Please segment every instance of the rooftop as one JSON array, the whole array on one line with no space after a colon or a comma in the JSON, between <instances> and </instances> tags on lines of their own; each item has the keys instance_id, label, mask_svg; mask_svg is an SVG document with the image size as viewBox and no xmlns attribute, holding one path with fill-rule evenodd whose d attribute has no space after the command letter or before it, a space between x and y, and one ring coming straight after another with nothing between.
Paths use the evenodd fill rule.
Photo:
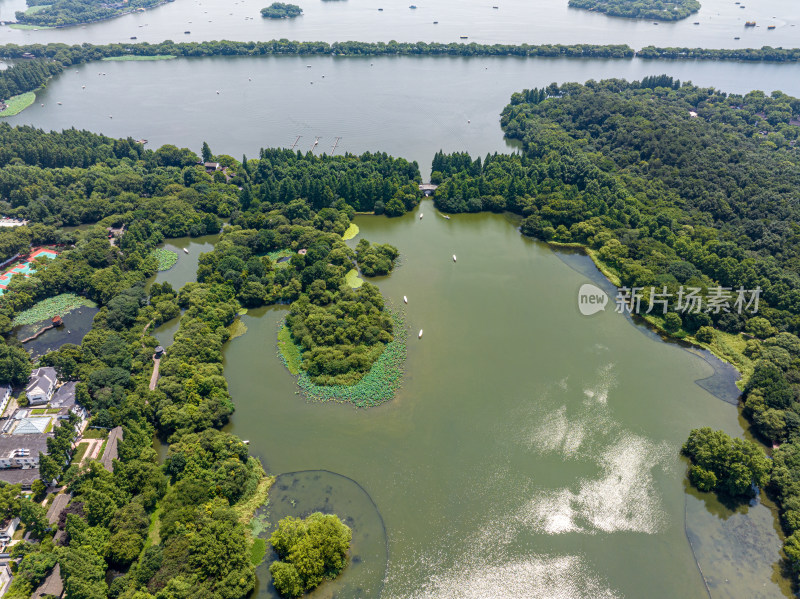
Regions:
<instances>
[{"instance_id":1,"label":"rooftop","mask_svg":"<svg viewBox=\"0 0 800 599\"><path fill-rule=\"evenodd\" d=\"M0 435L0 457L5 457L15 450L20 449L24 449L29 450L31 455L38 455L39 452L46 453L47 449L47 445L46 441L48 437L37 433L34 434Z\"/></svg>"},{"instance_id":2,"label":"rooftop","mask_svg":"<svg viewBox=\"0 0 800 599\"><path fill-rule=\"evenodd\" d=\"M28 384L25 390L28 395L38 387L42 387L42 391L54 384L57 379L57 373L54 367L42 367L32 371Z\"/></svg>"},{"instance_id":3,"label":"rooftop","mask_svg":"<svg viewBox=\"0 0 800 599\"><path fill-rule=\"evenodd\" d=\"M59 597L63 594L63 584L60 573L60 564L57 563L51 572L39 587L32 595L32 599L39 599L45 595Z\"/></svg>"},{"instance_id":4,"label":"rooftop","mask_svg":"<svg viewBox=\"0 0 800 599\"><path fill-rule=\"evenodd\" d=\"M118 426L110 430L106 445L106 447L101 459L102 464L106 470L113 472L113 459L117 459L118 455L118 442L123 436L123 431L121 427Z\"/></svg>"},{"instance_id":5,"label":"rooftop","mask_svg":"<svg viewBox=\"0 0 800 599\"><path fill-rule=\"evenodd\" d=\"M11 433L12 437L15 438L21 436L44 436L45 433L52 419L52 416L39 416L35 417L28 417L20 418L16 426Z\"/></svg>"},{"instance_id":6,"label":"rooftop","mask_svg":"<svg viewBox=\"0 0 800 599\"><path fill-rule=\"evenodd\" d=\"M0 481L10 484L19 484L25 486L30 486L35 480L39 479L39 469L37 468L24 469L18 468L10 468L8 469L0 469Z\"/></svg>"},{"instance_id":7,"label":"rooftop","mask_svg":"<svg viewBox=\"0 0 800 599\"><path fill-rule=\"evenodd\" d=\"M76 392L75 391L77 383L73 381L65 383L56 390L50 402L50 406L56 408L64 408L62 407L70 408L74 406L76 402L75 399Z\"/></svg>"}]
</instances>

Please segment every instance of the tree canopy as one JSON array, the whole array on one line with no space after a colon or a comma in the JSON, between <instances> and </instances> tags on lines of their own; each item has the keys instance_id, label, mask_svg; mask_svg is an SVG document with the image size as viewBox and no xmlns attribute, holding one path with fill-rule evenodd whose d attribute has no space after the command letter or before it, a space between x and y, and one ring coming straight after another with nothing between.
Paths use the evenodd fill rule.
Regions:
<instances>
[{"instance_id":1,"label":"tree canopy","mask_svg":"<svg viewBox=\"0 0 800 599\"><path fill-rule=\"evenodd\" d=\"M273 562L270 567L273 583L280 594L285 597L297 597L316 588L321 582L335 578L347 565L347 555L352 537L352 531L335 515L316 512L304 519L289 517L282 519L269 539L280 559Z\"/></svg>"}]
</instances>

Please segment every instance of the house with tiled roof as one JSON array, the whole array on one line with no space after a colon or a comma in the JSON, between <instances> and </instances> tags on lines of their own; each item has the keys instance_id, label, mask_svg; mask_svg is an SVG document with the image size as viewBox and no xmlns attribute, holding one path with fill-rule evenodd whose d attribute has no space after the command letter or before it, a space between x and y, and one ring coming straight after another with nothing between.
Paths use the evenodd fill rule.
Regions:
<instances>
[{"instance_id":1,"label":"house with tiled roof","mask_svg":"<svg viewBox=\"0 0 800 599\"><path fill-rule=\"evenodd\" d=\"M47 404L53 396L57 382L57 374L55 369L51 367L42 367L32 371L28 385L25 390L29 405L38 405Z\"/></svg>"}]
</instances>

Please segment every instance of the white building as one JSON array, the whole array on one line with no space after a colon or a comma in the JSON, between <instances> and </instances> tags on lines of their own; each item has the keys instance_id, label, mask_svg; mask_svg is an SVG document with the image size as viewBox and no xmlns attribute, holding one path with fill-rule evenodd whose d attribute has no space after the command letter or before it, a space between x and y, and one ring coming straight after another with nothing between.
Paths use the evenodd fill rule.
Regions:
<instances>
[{"instance_id":1,"label":"white building","mask_svg":"<svg viewBox=\"0 0 800 599\"><path fill-rule=\"evenodd\" d=\"M51 367L42 367L32 371L29 383L25 390L29 405L36 405L47 404L50 400L55 390L57 382L57 374L55 369Z\"/></svg>"},{"instance_id":2,"label":"white building","mask_svg":"<svg viewBox=\"0 0 800 599\"><path fill-rule=\"evenodd\" d=\"M14 534L15 533L20 521L18 517L13 519L9 519L1 523L0 524L0 543L7 543L11 541Z\"/></svg>"}]
</instances>

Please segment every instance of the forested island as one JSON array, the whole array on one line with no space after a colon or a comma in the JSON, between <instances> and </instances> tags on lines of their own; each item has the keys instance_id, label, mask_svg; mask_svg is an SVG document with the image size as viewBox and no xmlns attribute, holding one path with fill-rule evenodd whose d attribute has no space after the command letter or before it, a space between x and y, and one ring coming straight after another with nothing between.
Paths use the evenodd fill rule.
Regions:
<instances>
[{"instance_id":1,"label":"forested island","mask_svg":"<svg viewBox=\"0 0 800 599\"><path fill-rule=\"evenodd\" d=\"M569 0L569 6L582 9L604 13L611 16L630 18L651 19L666 21L676 21L687 17L700 9L701 4L696 0Z\"/></svg>"},{"instance_id":2,"label":"forested island","mask_svg":"<svg viewBox=\"0 0 800 599\"><path fill-rule=\"evenodd\" d=\"M278 2L274 2L269 6L261 9L261 13L262 17L272 19L291 19L300 16L303 12L301 8L297 5Z\"/></svg>"},{"instance_id":3,"label":"forested island","mask_svg":"<svg viewBox=\"0 0 800 599\"><path fill-rule=\"evenodd\" d=\"M270 567L275 587L282 596L291 598L298 597L313 590L325 580L332 580L343 570L347 563L347 555L352 537L352 531L335 515L316 512L303 519L288 517L281 520L270 539L270 543L280 559L273 562Z\"/></svg>"},{"instance_id":4,"label":"forested island","mask_svg":"<svg viewBox=\"0 0 800 599\"><path fill-rule=\"evenodd\" d=\"M692 482L700 488L742 498L755 485L764 488L778 500L787 537L785 550L793 568L800 573L800 520L796 506L800 498L800 318L800 285L797 231L800 220L797 195L800 184L800 100L778 92L734 95L659 76L636 82L617 80L557 85L515 93L500 120L506 135L523 143L522 155L487 155L483 160L464 154L436 154L431 181L439 182L435 203L444 212L511 211L523 216L522 233L551 242L584 247L613 284L646 289L642 304L647 307L650 287L673 294L665 315L659 306L647 319L663 333L702 345L736 366L745 378L744 412L756 434L768 445L775 444L774 460L744 471L741 464L753 464L746 452L764 452L756 446L725 450L725 459L710 459L704 453L719 445L719 438L709 431L695 432L684 452L693 459ZM728 309L687 312L676 300L680 285L696 288L705 302L718 286L729 290L761 288L757 314Z\"/></svg>"},{"instance_id":5,"label":"forested island","mask_svg":"<svg viewBox=\"0 0 800 599\"><path fill-rule=\"evenodd\" d=\"M95 0L26 0L30 8L26 11L17 11L15 15L17 22L21 24L42 27L62 27L78 25L109 19L133 12L147 9L173 0L110 0L106 2L99 2Z\"/></svg>"}]
</instances>

